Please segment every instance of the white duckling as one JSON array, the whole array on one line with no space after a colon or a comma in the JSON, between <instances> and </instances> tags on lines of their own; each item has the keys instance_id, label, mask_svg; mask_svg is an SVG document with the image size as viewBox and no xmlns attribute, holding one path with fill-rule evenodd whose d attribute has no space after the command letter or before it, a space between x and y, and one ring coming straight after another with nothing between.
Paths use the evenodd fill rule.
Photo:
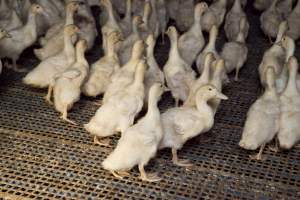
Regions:
<instances>
[{"instance_id":1,"label":"white duckling","mask_svg":"<svg viewBox=\"0 0 300 200\"><path fill-rule=\"evenodd\" d=\"M107 49L107 38L109 34L116 31L122 34L122 30L114 15L113 7L111 1L109 0L101 0L101 6L102 4L105 8L108 14L108 19L106 23L101 27L102 36L103 46L104 51L108 50Z\"/></svg>"},{"instance_id":2,"label":"white duckling","mask_svg":"<svg viewBox=\"0 0 300 200\"><path fill-rule=\"evenodd\" d=\"M300 0L298 0L298 1L292 12L289 15L287 19L289 27L289 30L287 31L287 35L294 39L294 40L298 40L300 37Z\"/></svg>"},{"instance_id":3,"label":"white duckling","mask_svg":"<svg viewBox=\"0 0 300 200\"><path fill-rule=\"evenodd\" d=\"M226 72L229 73L233 70L235 69L236 70L235 77L235 81L238 81L239 72L240 70L243 66L247 59L248 51L248 50L245 39L245 32L246 24L247 22L245 17L241 17L243 18L240 18L239 31L237 37L231 42L225 43L221 52L221 57L225 60L225 64Z\"/></svg>"},{"instance_id":4,"label":"white duckling","mask_svg":"<svg viewBox=\"0 0 300 200\"><path fill-rule=\"evenodd\" d=\"M262 159L262 153L265 146L268 143L273 139L278 132L279 128L280 106L280 102L278 93L276 92L275 83L275 77L276 75L275 70L271 65L265 70L266 76L266 85L264 93L260 98L255 101L255 102L250 108L247 114L247 117L241 139L239 143L239 146L245 149L250 150L254 150L260 147L259 153L254 156L250 156L250 158L260 160Z\"/></svg>"},{"instance_id":5,"label":"white duckling","mask_svg":"<svg viewBox=\"0 0 300 200\"><path fill-rule=\"evenodd\" d=\"M140 172L140 178L144 181L153 182L162 180L155 174L146 174L144 167L148 164L149 160L155 156L160 142L162 138L163 134L162 126L160 116L160 112L157 104L164 90L162 84L156 83L150 88L149 95L148 106L148 110L145 116L139 120L136 124L126 130L122 135L116 147L112 153L101 163L105 170L109 170L114 176L118 178L122 178L122 172L131 170L137 164ZM121 174L118 174L118 171L121 171Z\"/></svg>"},{"instance_id":6,"label":"white duckling","mask_svg":"<svg viewBox=\"0 0 300 200\"><path fill-rule=\"evenodd\" d=\"M286 53L284 49L280 44L281 43L275 43L267 50L265 52L263 56L262 61L260 64L258 69L261 83L263 86L267 83L266 82L265 72L268 67L271 66L274 68L276 77L280 75L281 74L285 59L285 53Z\"/></svg>"},{"instance_id":7,"label":"white duckling","mask_svg":"<svg viewBox=\"0 0 300 200\"><path fill-rule=\"evenodd\" d=\"M176 106L180 105L179 104L179 100L185 101L187 98L189 93L190 87L190 83L194 81L195 79L195 73L188 64L184 61L179 52L178 45L178 34L176 29L174 26L170 26L167 31L167 34L170 40L171 44L171 48L169 52L169 57L167 62L163 68L163 70L166 80L167 84L171 91L173 98L174 96Z\"/></svg>"},{"instance_id":8,"label":"white duckling","mask_svg":"<svg viewBox=\"0 0 300 200\"><path fill-rule=\"evenodd\" d=\"M74 13L78 10L79 6L78 2L71 2L67 4L66 9L66 18L65 22L58 23L57 24L52 26L49 30L44 38L39 41L43 43L43 47L39 49L34 49L34 53L36 57L40 60L44 60L59 53L60 52L64 49L64 26L63 24L65 23L65 26L72 24L74 24ZM60 28L56 31L55 30L56 28Z\"/></svg>"},{"instance_id":9,"label":"white duckling","mask_svg":"<svg viewBox=\"0 0 300 200\"><path fill-rule=\"evenodd\" d=\"M147 60L148 68L145 74L145 78L144 82L145 86L145 100L147 103L149 91L153 84L158 83L159 83L162 85L166 84L165 83L164 75L157 63L154 56L154 50L156 42L155 38L153 34L151 34L147 37L146 42L147 47L146 50L146 56Z\"/></svg>"},{"instance_id":10,"label":"white duckling","mask_svg":"<svg viewBox=\"0 0 300 200\"><path fill-rule=\"evenodd\" d=\"M223 23L226 12L226 10L227 0L217 0L211 4L208 9L204 14L201 20L201 25L203 30L209 33L213 25L216 25L218 29L222 23Z\"/></svg>"},{"instance_id":11,"label":"white duckling","mask_svg":"<svg viewBox=\"0 0 300 200\"><path fill-rule=\"evenodd\" d=\"M188 98L187 99L184 103L183 106L196 106L196 101L195 99L196 93L200 87L201 87L204 85L209 83L211 79L211 66L212 64L215 60L213 53L208 53L205 55L204 62L204 66L203 71L198 79L194 81L195 82L191 84L191 86Z\"/></svg>"},{"instance_id":12,"label":"white duckling","mask_svg":"<svg viewBox=\"0 0 300 200\"><path fill-rule=\"evenodd\" d=\"M203 14L207 9L208 8L207 3L203 2L196 5L195 4L194 13L194 22L190 29L179 37L178 45L180 54L182 57L187 63L187 64L191 66L196 59L197 56L204 46L205 44L205 40L202 33L201 22L201 18Z\"/></svg>"},{"instance_id":13,"label":"white duckling","mask_svg":"<svg viewBox=\"0 0 300 200\"><path fill-rule=\"evenodd\" d=\"M121 90L116 93L106 102L98 109L94 117L90 121L89 123L84 125L85 129L94 136L94 143L102 145L109 145L109 140L105 141L103 140L99 141L98 137L102 137L100 138L111 136L119 132L124 133L134 122L135 117L141 110L143 106L144 96L144 85L143 83L144 79L144 75L146 68L146 62L143 60L139 62L134 75L134 80L128 84Z\"/></svg>"},{"instance_id":14,"label":"white duckling","mask_svg":"<svg viewBox=\"0 0 300 200\"><path fill-rule=\"evenodd\" d=\"M289 78L287 86L283 92L280 97L281 107L280 126L278 136L279 143L281 148L286 149L291 149L300 139L300 127L299 123L300 119L300 93L298 88L296 84L298 72L298 60L293 56L289 58L288 64Z\"/></svg>"},{"instance_id":15,"label":"white duckling","mask_svg":"<svg viewBox=\"0 0 300 200\"><path fill-rule=\"evenodd\" d=\"M82 89L84 94L88 96L96 97L98 95L102 94L106 91L108 86L111 82L111 81L113 74L117 72L120 68L119 60L116 52L115 51L115 47L116 43L120 41L121 37L119 33L117 32L113 32L108 36L107 47L108 49L106 54L92 65L88 79L84 85Z\"/></svg>"},{"instance_id":16,"label":"white duckling","mask_svg":"<svg viewBox=\"0 0 300 200\"><path fill-rule=\"evenodd\" d=\"M160 149L168 147L172 149L172 159L173 163L179 166L183 166L187 167L192 165L186 160L179 160L177 155L177 151L181 149L186 141L210 130L214 123L214 112L207 102L212 99L216 98L225 100L228 99L225 95L221 93L213 86L208 84L203 86L199 88L196 94L196 106L187 106L177 107L169 109L164 113L161 116L164 134L160 144Z\"/></svg>"},{"instance_id":17,"label":"white duckling","mask_svg":"<svg viewBox=\"0 0 300 200\"><path fill-rule=\"evenodd\" d=\"M213 53L213 54L217 61L220 57L219 54L216 49L216 41L218 33L218 29L216 25L213 25L209 33L209 40L206 46L203 50L198 56L196 62L197 68L200 73L202 73L204 65L204 59L206 54L210 52Z\"/></svg>"},{"instance_id":18,"label":"white duckling","mask_svg":"<svg viewBox=\"0 0 300 200\"><path fill-rule=\"evenodd\" d=\"M253 4L254 8L260 11L263 11L267 9L272 4L273 0L255 0Z\"/></svg>"},{"instance_id":19,"label":"white duckling","mask_svg":"<svg viewBox=\"0 0 300 200\"><path fill-rule=\"evenodd\" d=\"M124 18L122 18L122 19L119 23L120 27L121 27L124 38L128 37L129 35L132 31L132 0L126 0L126 10Z\"/></svg>"},{"instance_id":20,"label":"white duckling","mask_svg":"<svg viewBox=\"0 0 300 200\"><path fill-rule=\"evenodd\" d=\"M108 86L106 91L104 94L103 99L103 103L105 103L115 94L124 89L127 85L133 81L135 72L138 64L142 59L144 55L145 47L144 43L142 40L138 40L134 45L132 50L132 54L130 59L125 65L121 67L121 69L116 72L112 77L112 81Z\"/></svg>"},{"instance_id":21,"label":"white duckling","mask_svg":"<svg viewBox=\"0 0 300 200\"><path fill-rule=\"evenodd\" d=\"M249 29L249 24L247 20L247 17L245 13L242 8L241 4L241 0L235 0L234 4L230 11L227 14L225 20L225 25L224 27L226 36L229 41L234 41L236 40L238 35L241 30L240 25L242 17L243 18L245 24L243 29L244 33L243 34L245 39L247 38Z\"/></svg>"},{"instance_id":22,"label":"white duckling","mask_svg":"<svg viewBox=\"0 0 300 200\"><path fill-rule=\"evenodd\" d=\"M290 37L285 35L281 40L281 46L284 48L286 53L285 58L285 62L282 70L279 76L277 77L276 82L276 88L278 93L281 94L286 87L288 80L288 66L287 64L289 60L289 58L293 56L296 48L295 41L291 38ZM300 82L296 84L300 86Z\"/></svg>"},{"instance_id":23,"label":"white duckling","mask_svg":"<svg viewBox=\"0 0 300 200\"><path fill-rule=\"evenodd\" d=\"M44 88L48 87L50 83L53 78L57 73L62 72L75 62L75 49L72 40L72 36L73 36L79 32L79 30L77 26L73 25L69 25L64 28L64 50L60 53L52 57L50 57L43 61L23 78L23 82L28 85L30 85L34 87Z\"/></svg>"},{"instance_id":24,"label":"white duckling","mask_svg":"<svg viewBox=\"0 0 300 200\"><path fill-rule=\"evenodd\" d=\"M18 68L17 63L16 63L19 58L19 57L24 50L30 46L37 40L36 19L36 15L38 14L42 14L44 10L41 6L37 4L33 4L31 7L30 13L29 13L27 22L24 26L10 31L11 38L5 38L0 41L0 47L1 51L0 54L0 58L2 58L6 57L12 59L13 65L13 69L18 72L23 72L28 70L24 68L22 69Z\"/></svg>"},{"instance_id":25,"label":"white duckling","mask_svg":"<svg viewBox=\"0 0 300 200\"><path fill-rule=\"evenodd\" d=\"M141 17L139 16L134 16L132 20L132 31L130 35L121 43L119 51L119 56L120 62L121 64L125 64L130 58L133 46L135 42L141 39L140 28L140 27L142 23L143 22Z\"/></svg>"},{"instance_id":26,"label":"white duckling","mask_svg":"<svg viewBox=\"0 0 300 200\"><path fill-rule=\"evenodd\" d=\"M271 5L267 10L262 13L260 17L261 27L261 28L266 36L267 35L271 43L272 43L272 39L270 38L275 38L277 35L280 23L283 21L283 18L281 14L278 10L277 8L277 4L278 0L273 0L272 4Z\"/></svg>"},{"instance_id":27,"label":"white duckling","mask_svg":"<svg viewBox=\"0 0 300 200\"><path fill-rule=\"evenodd\" d=\"M11 37L9 33L5 30L1 28L0 29L0 40L6 37ZM0 75L2 72L2 68L3 68L1 60L0 61Z\"/></svg>"},{"instance_id":28,"label":"white duckling","mask_svg":"<svg viewBox=\"0 0 300 200\"><path fill-rule=\"evenodd\" d=\"M84 40L79 40L76 45L76 62L62 73L55 75L53 82L49 86L47 98L50 99L53 89L54 105L56 110L62 114L61 117L63 120L72 124L76 125L76 123L68 119L67 115L69 110L73 107L74 103L78 101L80 98L81 91L81 87L87 76L88 75L89 65L85 58L85 52L87 48L87 42Z\"/></svg>"}]
</instances>

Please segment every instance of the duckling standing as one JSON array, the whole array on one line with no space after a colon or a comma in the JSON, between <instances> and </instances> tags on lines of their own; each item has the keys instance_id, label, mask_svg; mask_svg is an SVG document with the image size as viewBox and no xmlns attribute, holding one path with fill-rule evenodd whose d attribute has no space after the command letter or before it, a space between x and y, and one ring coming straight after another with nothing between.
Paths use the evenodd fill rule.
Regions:
<instances>
[{"instance_id":1,"label":"duckling standing","mask_svg":"<svg viewBox=\"0 0 300 200\"><path fill-rule=\"evenodd\" d=\"M102 165L105 169L110 171L115 177L122 178L122 172L131 170L137 164L140 172L140 178L144 181L153 182L162 180L155 174L147 174L144 168L147 164L151 158L153 158L157 152L158 146L162 138L163 134L159 108L158 109L157 104L164 90L162 85L156 82L150 89L149 94L148 107L148 111L145 116L141 119L134 125L126 130L122 135L116 147L112 153L103 161ZM117 171L121 171L120 175Z\"/></svg>"},{"instance_id":2,"label":"duckling standing","mask_svg":"<svg viewBox=\"0 0 300 200\"><path fill-rule=\"evenodd\" d=\"M208 9L204 14L201 20L201 25L204 31L209 32L214 25L217 26L218 29L222 23L223 23L226 12L226 10L227 0L216 0L210 5Z\"/></svg>"},{"instance_id":3,"label":"duckling standing","mask_svg":"<svg viewBox=\"0 0 300 200\"><path fill-rule=\"evenodd\" d=\"M19 28L15 29L11 31L10 32L11 37L9 38L3 38L0 42L0 47L1 51L0 54L0 58L2 58L6 57L12 59L13 66L13 70L19 72L25 72L28 70L24 68L22 68L22 69L18 67L16 63L20 56L23 51L34 43L37 39L36 20L36 15L41 14L45 11L44 10L41 6L37 4L33 4L31 7L30 14L29 12L27 23L23 26Z\"/></svg>"},{"instance_id":4,"label":"duckling standing","mask_svg":"<svg viewBox=\"0 0 300 200\"><path fill-rule=\"evenodd\" d=\"M54 105L56 110L62 114L61 118L65 121L75 125L77 124L71 120L69 120L67 116L68 112L72 107L74 103L80 99L81 87L88 74L89 65L85 58L85 52L87 48L87 42L84 40L79 40L76 45L76 62L61 74L57 74L54 78L53 82L49 85L48 93L46 98L50 100L53 88Z\"/></svg>"},{"instance_id":5,"label":"duckling standing","mask_svg":"<svg viewBox=\"0 0 300 200\"><path fill-rule=\"evenodd\" d=\"M270 7L265 11L261 14L260 20L261 24L261 28L265 34L266 35L268 36L270 42L273 43L271 38L275 38L277 36L278 30L280 23L284 20L277 8L277 4L278 0L273 0L273 1Z\"/></svg>"},{"instance_id":6,"label":"duckling standing","mask_svg":"<svg viewBox=\"0 0 300 200\"><path fill-rule=\"evenodd\" d=\"M129 83L121 90L116 93L106 102L98 109L94 117L90 121L89 123L84 125L85 129L94 136L94 143L102 145L109 145L110 141L108 140L103 140L104 137L112 136L118 132L124 133L134 122L135 116L139 113L143 106L144 96L144 75L146 68L146 62L143 60L139 62L139 63L136 69L133 82ZM97 138L101 136L101 141Z\"/></svg>"},{"instance_id":7,"label":"duckling standing","mask_svg":"<svg viewBox=\"0 0 300 200\"><path fill-rule=\"evenodd\" d=\"M191 66L196 59L197 56L204 46L205 42L205 40L202 33L201 22L201 18L203 14L207 9L208 8L207 3L203 2L202 3L198 3L195 7L194 12L194 22L190 29L179 37L178 45L180 54L181 54L183 59L187 62L187 64Z\"/></svg>"},{"instance_id":8,"label":"duckling standing","mask_svg":"<svg viewBox=\"0 0 300 200\"><path fill-rule=\"evenodd\" d=\"M177 107L179 104L179 100L185 101L187 98L189 93L190 87L190 83L194 81L195 79L195 73L191 68L182 58L179 52L178 47L178 35L177 31L175 27L171 26L170 28L169 26L167 33L170 39L171 43L171 48L169 54L169 58L163 69L166 79L167 84L171 91L172 95L175 99L175 103Z\"/></svg>"},{"instance_id":9,"label":"duckling standing","mask_svg":"<svg viewBox=\"0 0 300 200\"><path fill-rule=\"evenodd\" d=\"M233 70L235 69L236 70L235 77L235 81L238 81L239 72L242 67L246 61L247 60L248 50L245 39L246 38L245 36L246 20L245 16L240 19L239 30L238 34L235 40L234 41L226 43L223 47L221 54L221 56L225 61L225 65L227 73L229 73Z\"/></svg>"},{"instance_id":10,"label":"duckling standing","mask_svg":"<svg viewBox=\"0 0 300 200\"><path fill-rule=\"evenodd\" d=\"M241 0L235 0L234 4L230 11L227 14L225 20L225 24L224 28L226 36L229 41L234 41L237 39L238 35L241 31L241 21L243 18L244 22L243 31L244 38L247 38L249 29L249 24L247 20L247 17L245 13L242 8L241 4Z\"/></svg>"},{"instance_id":11,"label":"duckling standing","mask_svg":"<svg viewBox=\"0 0 300 200\"><path fill-rule=\"evenodd\" d=\"M247 117L242 135L241 141L239 142L239 146L245 149L250 150L254 150L260 147L259 153L254 156L250 156L251 160L252 159L262 160L262 153L265 145L271 141L279 131L280 104L279 96L276 91L275 82L275 77L276 73L274 67L268 66L265 71L266 83L265 91L263 95L251 106L247 114Z\"/></svg>"},{"instance_id":12,"label":"duckling standing","mask_svg":"<svg viewBox=\"0 0 300 200\"><path fill-rule=\"evenodd\" d=\"M212 99L216 98L225 100L228 99L225 95L219 92L214 86L210 85L204 85L197 90L196 97L196 106L187 106L177 107L169 109L161 115L163 129L164 133L163 138L160 143L160 149L168 147L172 149L172 160L175 165L187 167L193 165L187 160L179 160L177 155L177 151L182 148L186 141L210 130L214 123L214 112L207 102Z\"/></svg>"},{"instance_id":13,"label":"duckling standing","mask_svg":"<svg viewBox=\"0 0 300 200\"><path fill-rule=\"evenodd\" d=\"M121 35L117 32L113 32L108 36L107 47L107 52L104 57L101 58L93 64L92 64L90 72L88 79L84 85L83 88L83 93L88 96L96 97L96 96L104 93L111 82L112 77L120 68L119 60L116 52L115 51L115 46L121 39Z\"/></svg>"},{"instance_id":14,"label":"duckling standing","mask_svg":"<svg viewBox=\"0 0 300 200\"><path fill-rule=\"evenodd\" d=\"M62 72L75 62L75 49L72 40L72 36L73 36L79 32L79 30L77 26L73 25L69 25L64 28L64 50L60 53L52 57L50 57L43 61L35 68L26 75L23 79L23 83L35 87L44 88L48 87L52 79L57 73Z\"/></svg>"},{"instance_id":15,"label":"duckling standing","mask_svg":"<svg viewBox=\"0 0 300 200\"><path fill-rule=\"evenodd\" d=\"M283 92L280 97L281 107L282 112L280 118L280 125L278 136L279 143L281 148L285 149L289 149L293 147L300 139L300 123L299 125L300 117L300 93L296 83L297 79L298 71L298 60L293 56L289 58L288 65L289 77L288 81L287 86Z\"/></svg>"}]
</instances>

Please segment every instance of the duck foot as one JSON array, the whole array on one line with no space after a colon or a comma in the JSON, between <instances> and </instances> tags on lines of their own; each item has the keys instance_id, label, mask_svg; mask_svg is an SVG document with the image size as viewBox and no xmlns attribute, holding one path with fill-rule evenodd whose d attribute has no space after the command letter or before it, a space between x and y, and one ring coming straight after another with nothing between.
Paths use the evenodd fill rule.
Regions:
<instances>
[{"instance_id":1,"label":"duck foot","mask_svg":"<svg viewBox=\"0 0 300 200\"><path fill-rule=\"evenodd\" d=\"M112 171L114 170L110 171L114 177L119 178L117 179L122 179L127 176L130 176L130 173L123 171Z\"/></svg>"},{"instance_id":2,"label":"duck foot","mask_svg":"<svg viewBox=\"0 0 300 200\"><path fill-rule=\"evenodd\" d=\"M266 158L262 156L262 153L265 147L265 144L263 144L260 148L259 153L258 154L252 155L249 156L251 160L253 160L264 161Z\"/></svg>"},{"instance_id":3,"label":"duck foot","mask_svg":"<svg viewBox=\"0 0 300 200\"><path fill-rule=\"evenodd\" d=\"M97 136L94 136L94 144L97 144L103 146L110 146L110 144L111 140L107 138L99 140Z\"/></svg>"},{"instance_id":4,"label":"duck foot","mask_svg":"<svg viewBox=\"0 0 300 200\"><path fill-rule=\"evenodd\" d=\"M64 121L69 123L73 125L79 125L77 123L67 118L66 116L62 115L60 118Z\"/></svg>"},{"instance_id":5,"label":"duck foot","mask_svg":"<svg viewBox=\"0 0 300 200\"><path fill-rule=\"evenodd\" d=\"M182 167L192 167L193 165L189 160L185 159L183 159L179 160L178 158L177 151L176 149L172 149L172 160L175 165Z\"/></svg>"},{"instance_id":6,"label":"duck foot","mask_svg":"<svg viewBox=\"0 0 300 200\"><path fill-rule=\"evenodd\" d=\"M157 182L163 180L156 174L158 173L151 173L147 174L144 169L144 165L142 164L141 163L138 167L140 172L140 178L142 181L151 182Z\"/></svg>"},{"instance_id":7,"label":"duck foot","mask_svg":"<svg viewBox=\"0 0 300 200\"><path fill-rule=\"evenodd\" d=\"M53 103L51 100L52 99L48 97L48 95L44 97L43 97L47 104L51 105L52 107Z\"/></svg>"}]
</instances>

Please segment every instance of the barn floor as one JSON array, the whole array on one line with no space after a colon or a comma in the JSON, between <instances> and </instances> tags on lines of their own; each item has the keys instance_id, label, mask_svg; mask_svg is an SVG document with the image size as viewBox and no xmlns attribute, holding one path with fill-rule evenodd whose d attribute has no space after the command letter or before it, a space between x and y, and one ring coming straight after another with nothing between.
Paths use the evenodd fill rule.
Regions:
<instances>
[{"instance_id":1,"label":"barn floor","mask_svg":"<svg viewBox=\"0 0 300 200\"><path fill-rule=\"evenodd\" d=\"M92 136L85 131L82 126L74 126L61 121L57 112L51 107L46 104L43 98L46 94L46 90L35 89L22 85L21 78L26 74L17 74L7 70L0 76L0 198L5 199L149 199L295 199L300 199L300 149L296 148L286 152L274 153L267 149L263 152L267 159L263 161L254 161L249 159L249 154L255 153L241 149L237 145L241 135L247 111L261 92L258 79L257 68L261 60L263 53L270 45L259 28L259 14L249 6L247 10L251 25L248 41L249 57L245 67L241 70L240 82L234 82L231 74L231 83L226 86L223 91L230 99L222 103L217 114L214 128L209 132L190 140L179 153L179 157L189 159L195 164L190 170L172 165L170 149L157 152L157 157L151 161L145 170L158 173L164 179L160 182L154 183L140 182L137 168L132 169L131 176L120 180L115 178L109 173L101 168L101 162L113 149L119 137L114 137L113 144L109 147L98 146L93 144ZM92 102L91 98L83 97L70 112L70 118L81 124L88 122L98 108ZM164 46L159 41L156 54L159 63L162 67L167 58L169 44ZM35 66L37 62L33 57L32 48L23 54L20 62L29 67ZM159 105L162 111L174 104L169 94L165 94ZM90 62L95 61L100 55L99 49L95 48L88 56ZM225 42L223 30L218 40L218 48ZM296 55L300 59L299 47Z\"/></svg>"}]
</instances>

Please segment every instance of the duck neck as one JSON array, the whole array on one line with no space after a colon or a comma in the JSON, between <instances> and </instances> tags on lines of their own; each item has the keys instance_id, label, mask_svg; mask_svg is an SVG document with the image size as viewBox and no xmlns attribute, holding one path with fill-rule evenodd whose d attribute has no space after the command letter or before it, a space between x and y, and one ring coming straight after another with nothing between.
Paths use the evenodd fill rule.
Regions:
<instances>
[{"instance_id":1,"label":"duck neck","mask_svg":"<svg viewBox=\"0 0 300 200\"><path fill-rule=\"evenodd\" d=\"M127 21L131 22L132 18L131 12L132 8L132 0L127 0L126 3L126 11L125 15L124 20Z\"/></svg>"},{"instance_id":2,"label":"duck neck","mask_svg":"<svg viewBox=\"0 0 300 200\"><path fill-rule=\"evenodd\" d=\"M108 5L106 8L107 12L108 12L108 16L109 20L110 21L114 23L118 23L117 22L114 15L113 10L113 9L112 5Z\"/></svg>"},{"instance_id":3,"label":"duck neck","mask_svg":"<svg viewBox=\"0 0 300 200\"><path fill-rule=\"evenodd\" d=\"M147 58L153 58L154 56L154 48L155 44L151 44L153 43L149 44L148 43L146 54L147 52Z\"/></svg>"},{"instance_id":4,"label":"duck neck","mask_svg":"<svg viewBox=\"0 0 300 200\"><path fill-rule=\"evenodd\" d=\"M273 99L279 96L278 95L278 94L275 86L273 85L271 86L267 86L263 95L265 97L271 98Z\"/></svg>"},{"instance_id":5,"label":"duck neck","mask_svg":"<svg viewBox=\"0 0 300 200\"><path fill-rule=\"evenodd\" d=\"M134 22L132 28L132 32L136 35L140 36L139 29L139 25Z\"/></svg>"},{"instance_id":6,"label":"duck neck","mask_svg":"<svg viewBox=\"0 0 300 200\"><path fill-rule=\"evenodd\" d=\"M72 42L72 35L65 34L64 37L64 52L66 55L69 63L72 63L74 60L75 54L75 50L74 46Z\"/></svg>"},{"instance_id":7,"label":"duck neck","mask_svg":"<svg viewBox=\"0 0 300 200\"><path fill-rule=\"evenodd\" d=\"M296 83L297 79L297 68L294 69L294 68L289 70L289 77L287 85L285 91L284 89L284 93L289 95L293 95L298 93L298 91Z\"/></svg>"},{"instance_id":8,"label":"duck neck","mask_svg":"<svg viewBox=\"0 0 300 200\"><path fill-rule=\"evenodd\" d=\"M295 50L295 46L294 42L291 46L286 49L286 58L285 62L288 62L289 58L294 55Z\"/></svg>"},{"instance_id":9,"label":"duck neck","mask_svg":"<svg viewBox=\"0 0 300 200\"><path fill-rule=\"evenodd\" d=\"M237 36L236 41L241 43L245 43L245 39L244 34L242 30L240 30Z\"/></svg>"},{"instance_id":10,"label":"duck neck","mask_svg":"<svg viewBox=\"0 0 300 200\"><path fill-rule=\"evenodd\" d=\"M199 79L200 80L206 82L208 82L210 78L210 66L211 68L210 64L212 63L205 63L204 66L203 71Z\"/></svg>"},{"instance_id":11,"label":"duck neck","mask_svg":"<svg viewBox=\"0 0 300 200\"><path fill-rule=\"evenodd\" d=\"M173 58L174 57L180 57L179 51L178 48L178 36L176 32L175 34L171 34L170 37L171 48L170 49L169 57Z\"/></svg>"},{"instance_id":12,"label":"duck neck","mask_svg":"<svg viewBox=\"0 0 300 200\"><path fill-rule=\"evenodd\" d=\"M204 11L198 11L200 12L195 11L194 16L194 22L192 28L192 29L196 31L194 32L202 35L201 21L202 13L203 15Z\"/></svg>"},{"instance_id":13,"label":"duck neck","mask_svg":"<svg viewBox=\"0 0 300 200\"><path fill-rule=\"evenodd\" d=\"M65 25L75 24L74 23L74 11L70 11L72 10L67 9L66 16L66 21Z\"/></svg>"},{"instance_id":14,"label":"duck neck","mask_svg":"<svg viewBox=\"0 0 300 200\"><path fill-rule=\"evenodd\" d=\"M151 14L151 9L147 8L149 9L144 9L144 13L142 18L144 26L147 27L149 27L149 18ZM150 3L148 6L151 8Z\"/></svg>"},{"instance_id":15,"label":"duck neck","mask_svg":"<svg viewBox=\"0 0 300 200\"><path fill-rule=\"evenodd\" d=\"M298 14L300 13L300 1L298 0L298 1L293 11L294 12Z\"/></svg>"},{"instance_id":16,"label":"duck neck","mask_svg":"<svg viewBox=\"0 0 300 200\"><path fill-rule=\"evenodd\" d=\"M204 113L207 115L205 116L212 115L213 117L213 112L211 107L209 106L207 102L209 100L207 100L203 98L197 98L196 101L196 107L199 112Z\"/></svg>"},{"instance_id":17,"label":"duck neck","mask_svg":"<svg viewBox=\"0 0 300 200\"><path fill-rule=\"evenodd\" d=\"M83 64L84 66L88 66L87 61L85 57L85 49L81 48L77 48L76 51L76 62L79 63Z\"/></svg>"},{"instance_id":18,"label":"duck neck","mask_svg":"<svg viewBox=\"0 0 300 200\"><path fill-rule=\"evenodd\" d=\"M144 77L145 71L143 70L138 69L140 68L136 68L135 76L134 80L133 85L134 88L139 87L141 85L143 85Z\"/></svg>"},{"instance_id":19,"label":"duck neck","mask_svg":"<svg viewBox=\"0 0 300 200\"><path fill-rule=\"evenodd\" d=\"M157 97L153 95L149 95L148 102L148 110L146 115L149 116L154 116L159 117L160 113L159 109L157 105L158 99Z\"/></svg>"},{"instance_id":20,"label":"duck neck","mask_svg":"<svg viewBox=\"0 0 300 200\"><path fill-rule=\"evenodd\" d=\"M30 32L32 37L35 38L37 37L37 33L36 28L37 30L36 19L36 13L32 12L29 12L27 22L25 26L24 25L25 32Z\"/></svg>"},{"instance_id":21,"label":"duck neck","mask_svg":"<svg viewBox=\"0 0 300 200\"><path fill-rule=\"evenodd\" d=\"M215 45L217 37L215 33L211 33L209 36L209 40L206 50L207 48L211 49L215 49Z\"/></svg>"},{"instance_id":22,"label":"duck neck","mask_svg":"<svg viewBox=\"0 0 300 200\"><path fill-rule=\"evenodd\" d=\"M115 46L114 42L108 40L108 43L106 55L109 57L115 57L116 53L115 52L114 44Z\"/></svg>"},{"instance_id":23,"label":"duck neck","mask_svg":"<svg viewBox=\"0 0 300 200\"><path fill-rule=\"evenodd\" d=\"M232 8L232 10L236 12L240 12L242 9L240 0L235 0L234 4Z\"/></svg>"}]
</instances>

